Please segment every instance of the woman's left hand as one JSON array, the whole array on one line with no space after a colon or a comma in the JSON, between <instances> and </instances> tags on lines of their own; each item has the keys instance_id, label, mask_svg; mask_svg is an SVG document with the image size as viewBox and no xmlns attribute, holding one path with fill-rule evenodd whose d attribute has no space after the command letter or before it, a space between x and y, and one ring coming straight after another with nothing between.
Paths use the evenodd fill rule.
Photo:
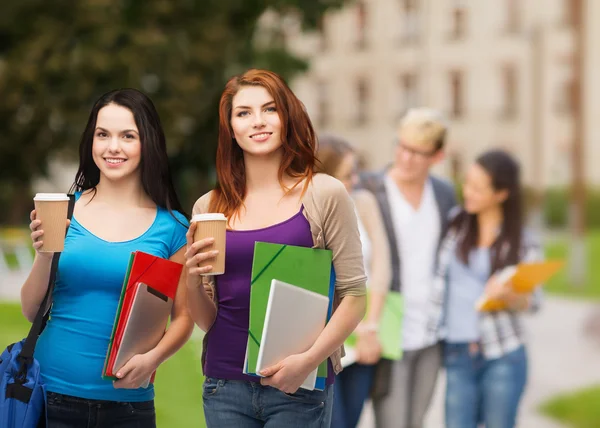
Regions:
<instances>
[{"instance_id":1,"label":"woman's left hand","mask_svg":"<svg viewBox=\"0 0 600 428\"><path fill-rule=\"evenodd\" d=\"M289 394L295 393L299 388L307 377L316 367L310 361L306 354L296 354L286 358L279 363L263 370L259 373L264 376L261 380L261 385L271 386Z\"/></svg>"},{"instance_id":2,"label":"woman's left hand","mask_svg":"<svg viewBox=\"0 0 600 428\"><path fill-rule=\"evenodd\" d=\"M512 310L525 310L528 306L528 297L521 293L516 292L512 286L512 282L502 283L497 280L496 276L492 276L486 285L485 290L485 294L488 298L500 300L504 301Z\"/></svg>"},{"instance_id":3,"label":"woman's left hand","mask_svg":"<svg viewBox=\"0 0 600 428\"><path fill-rule=\"evenodd\" d=\"M497 280L497 276L493 275L488 281L485 287L485 294L488 298L498 300L504 300L507 295L514 292L511 287L510 283L503 283Z\"/></svg>"},{"instance_id":4,"label":"woman's left hand","mask_svg":"<svg viewBox=\"0 0 600 428\"><path fill-rule=\"evenodd\" d=\"M129 360L121 369L117 371L116 376L119 380L112 382L115 389L138 389L154 372L157 368L159 364L150 352L136 355Z\"/></svg>"}]
</instances>

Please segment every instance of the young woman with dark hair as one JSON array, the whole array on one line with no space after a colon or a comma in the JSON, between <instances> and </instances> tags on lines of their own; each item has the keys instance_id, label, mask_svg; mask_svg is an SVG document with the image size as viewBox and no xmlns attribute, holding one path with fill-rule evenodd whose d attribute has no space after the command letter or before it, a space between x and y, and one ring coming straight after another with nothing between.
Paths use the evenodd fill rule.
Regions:
<instances>
[{"instance_id":1,"label":"young woman with dark hair","mask_svg":"<svg viewBox=\"0 0 600 428\"><path fill-rule=\"evenodd\" d=\"M539 301L538 291L531 296L514 292L508 283L501 282L497 276L503 268L525 261L537 261L543 257L537 241L524 229L519 164L505 151L490 151L480 155L467 172L464 188L464 208L454 219L448 234L441 247L430 321L430 340L444 339L444 363L447 373L446 408L446 428L476 428L481 420L487 428L511 428L515 426L519 402L525 387L527 374L527 362L521 315L524 311L537 308ZM477 312L476 303L483 295L505 303L505 309L492 312Z\"/></svg>"},{"instance_id":2,"label":"young woman with dark hair","mask_svg":"<svg viewBox=\"0 0 600 428\"><path fill-rule=\"evenodd\" d=\"M110 92L102 96L93 107L80 144L80 164L72 190L76 198L73 217L66 238L65 247L60 259L50 319L37 344L35 355L40 364L42 377L47 387L47 415L49 428L81 427L90 424L100 427L155 427L154 387L139 388L158 366L178 350L189 338L193 325L186 306L186 275L182 275L173 308L170 326L160 343L148 353L134 356L117 374L118 380L113 383L102 379L101 375L124 279L132 251L141 251L184 264L187 221L173 187L169 170L165 138L158 115L150 99L137 90L123 89ZM51 253L37 252L32 270L21 291L22 311L29 320L33 319L46 292L52 257ZM43 226L33 210L30 225L35 250L39 249L43 241Z\"/></svg>"},{"instance_id":3,"label":"young woman with dark hair","mask_svg":"<svg viewBox=\"0 0 600 428\"><path fill-rule=\"evenodd\" d=\"M210 271L210 267L198 268L198 261L211 257L210 253L199 251L204 242L193 244L194 223L189 230L187 260L190 310L195 322L207 332L203 365L206 378L203 389L205 416L209 427L330 427L334 374L341 370L341 346L363 317L365 309L365 278L359 233L353 204L342 183L328 175L315 173L316 137L309 118L302 104L277 74L263 70L250 70L228 81L220 102L220 125L216 164L218 183L214 190L200 198L194 206L193 213L220 212L228 218L225 273L203 285L200 274ZM311 348L303 353L291 356L262 372L263 378L242 374L248 334L251 272L255 241L328 249L333 252L333 263L336 275L334 312L325 329ZM308 374L328 358L329 368L325 391L298 389Z\"/></svg>"}]
</instances>

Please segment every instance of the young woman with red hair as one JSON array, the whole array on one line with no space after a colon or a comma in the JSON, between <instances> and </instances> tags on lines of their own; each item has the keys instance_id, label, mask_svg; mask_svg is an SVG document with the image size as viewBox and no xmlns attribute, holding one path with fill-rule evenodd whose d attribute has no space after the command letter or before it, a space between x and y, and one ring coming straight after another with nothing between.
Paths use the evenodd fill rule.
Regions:
<instances>
[{"instance_id":1,"label":"young woman with red hair","mask_svg":"<svg viewBox=\"0 0 600 428\"><path fill-rule=\"evenodd\" d=\"M263 70L251 70L228 81L220 101L220 125L216 164L218 183L215 189L198 199L192 213L220 212L228 218L225 273L203 282L201 274L209 272L212 267L198 268L198 262L216 256L203 250L207 242L191 243L195 225L188 231L187 265L189 269L190 311L196 323L207 332L203 356L203 367L206 378L203 388L203 398L206 421L209 427L330 427L334 377L341 369L342 344L362 319L365 309L365 278L359 233L353 203L341 182L327 175L315 173L316 136L309 118L302 104L278 74ZM248 334L251 272L255 241L328 249L333 252L333 263L336 274L334 314L314 345L306 352L291 356L262 372L263 378L242 374ZM330 363L325 391L298 389L307 375L326 359Z\"/></svg>"}]
</instances>

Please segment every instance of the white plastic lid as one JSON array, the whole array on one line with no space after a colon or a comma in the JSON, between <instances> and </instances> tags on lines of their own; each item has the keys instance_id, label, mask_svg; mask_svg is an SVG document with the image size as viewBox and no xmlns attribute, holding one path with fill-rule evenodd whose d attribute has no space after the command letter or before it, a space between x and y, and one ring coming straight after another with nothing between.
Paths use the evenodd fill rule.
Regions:
<instances>
[{"instance_id":1,"label":"white plastic lid","mask_svg":"<svg viewBox=\"0 0 600 428\"><path fill-rule=\"evenodd\" d=\"M69 201L69 198L67 194L63 193L37 193L35 197L34 198L35 201Z\"/></svg>"},{"instance_id":2,"label":"white plastic lid","mask_svg":"<svg viewBox=\"0 0 600 428\"><path fill-rule=\"evenodd\" d=\"M216 220L225 221L227 220L224 214L220 213L207 213L203 214L197 214L193 216L191 221L193 222L204 221L214 221Z\"/></svg>"}]
</instances>

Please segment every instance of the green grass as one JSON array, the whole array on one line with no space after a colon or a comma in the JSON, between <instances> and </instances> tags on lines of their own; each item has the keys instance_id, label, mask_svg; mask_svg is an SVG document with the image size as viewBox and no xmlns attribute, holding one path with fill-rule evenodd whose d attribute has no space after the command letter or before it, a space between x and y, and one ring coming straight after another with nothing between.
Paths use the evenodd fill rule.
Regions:
<instances>
[{"instance_id":1,"label":"green grass","mask_svg":"<svg viewBox=\"0 0 600 428\"><path fill-rule=\"evenodd\" d=\"M202 400L202 389L203 377L201 373L200 353L202 348L198 342L190 341L176 354L166 362L158 369L155 382L156 394L155 401L158 427L205 427Z\"/></svg>"},{"instance_id":2,"label":"green grass","mask_svg":"<svg viewBox=\"0 0 600 428\"><path fill-rule=\"evenodd\" d=\"M587 268L588 270L585 284L581 286L577 286L570 283L568 276L569 276L568 265L563 269L545 285L546 292L570 297L600 300L600 264L597 263L600 258L600 230L594 230L588 234L586 239L587 259ZM569 258L569 244L568 237L560 238L546 245L546 257L549 259L564 259L568 264Z\"/></svg>"},{"instance_id":3,"label":"green grass","mask_svg":"<svg viewBox=\"0 0 600 428\"><path fill-rule=\"evenodd\" d=\"M16 304L8 304L0 303L0 352L3 352L6 347L10 344L19 341L25 337L31 324L22 316L20 305Z\"/></svg>"},{"instance_id":4,"label":"green grass","mask_svg":"<svg viewBox=\"0 0 600 428\"><path fill-rule=\"evenodd\" d=\"M17 268L18 263L17 260L16 255L15 255L11 253L7 253L9 254L4 254L5 260L9 268L13 269Z\"/></svg>"},{"instance_id":5,"label":"green grass","mask_svg":"<svg viewBox=\"0 0 600 428\"><path fill-rule=\"evenodd\" d=\"M200 370L200 344L194 341L189 341L179 352L160 367L157 372L155 385L156 391L156 397L155 401L158 427L205 427L202 405L202 387L203 377ZM30 325L21 313L20 306L15 304L0 303L0 354L9 344L20 340L25 337L29 329Z\"/></svg>"},{"instance_id":6,"label":"green grass","mask_svg":"<svg viewBox=\"0 0 600 428\"><path fill-rule=\"evenodd\" d=\"M595 386L572 394L559 396L550 400L541 406L541 411L547 415L573 428L598 428L600 419L600 386Z\"/></svg>"}]
</instances>

